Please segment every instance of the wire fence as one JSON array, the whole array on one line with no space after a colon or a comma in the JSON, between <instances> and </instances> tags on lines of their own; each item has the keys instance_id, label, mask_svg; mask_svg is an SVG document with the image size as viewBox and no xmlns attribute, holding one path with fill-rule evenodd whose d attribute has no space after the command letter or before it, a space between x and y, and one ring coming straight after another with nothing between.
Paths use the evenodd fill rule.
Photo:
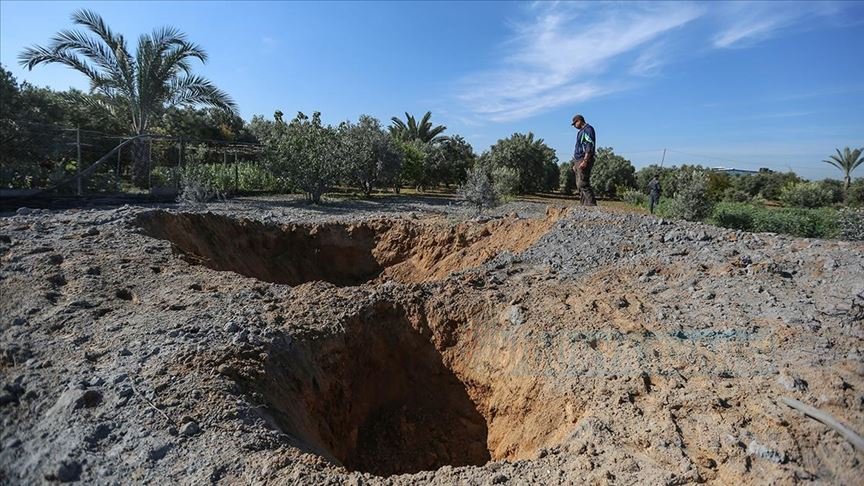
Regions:
<instances>
[{"instance_id":1,"label":"wire fence","mask_svg":"<svg viewBox=\"0 0 864 486\"><path fill-rule=\"evenodd\" d=\"M6 195L22 195L44 193L84 196L99 194L169 194L178 192L184 175L191 171L204 172L218 180L220 190L227 193L261 190L267 190L269 175L263 166L263 148L260 144L175 136L153 133L134 137L58 125L0 119L0 189Z\"/></svg>"}]
</instances>

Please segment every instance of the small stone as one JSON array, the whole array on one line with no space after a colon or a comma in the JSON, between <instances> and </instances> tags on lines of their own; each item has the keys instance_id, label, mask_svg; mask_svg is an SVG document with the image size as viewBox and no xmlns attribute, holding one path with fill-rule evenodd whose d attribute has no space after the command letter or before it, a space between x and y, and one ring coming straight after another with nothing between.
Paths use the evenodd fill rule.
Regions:
<instances>
[{"instance_id":1,"label":"small stone","mask_svg":"<svg viewBox=\"0 0 864 486\"><path fill-rule=\"evenodd\" d=\"M124 347L120 349L118 353L121 356L128 356L132 355L131 351L130 351L125 347Z\"/></svg>"},{"instance_id":2,"label":"small stone","mask_svg":"<svg viewBox=\"0 0 864 486\"><path fill-rule=\"evenodd\" d=\"M113 378L112 383L116 385L125 381L128 379L128 374L124 373L120 373Z\"/></svg>"},{"instance_id":3,"label":"small stone","mask_svg":"<svg viewBox=\"0 0 864 486\"><path fill-rule=\"evenodd\" d=\"M95 227L89 227L83 234L83 236L95 236L99 234L99 230Z\"/></svg>"},{"instance_id":4,"label":"small stone","mask_svg":"<svg viewBox=\"0 0 864 486\"><path fill-rule=\"evenodd\" d=\"M761 444L755 440L752 440L748 446L747 451L748 455L750 455L771 461L780 464L785 464L788 460L787 455L784 453L773 449Z\"/></svg>"},{"instance_id":5,"label":"small stone","mask_svg":"<svg viewBox=\"0 0 864 486\"><path fill-rule=\"evenodd\" d=\"M19 215L24 216L29 215L33 213L33 209L26 207L21 207L16 210L16 214Z\"/></svg>"},{"instance_id":6,"label":"small stone","mask_svg":"<svg viewBox=\"0 0 864 486\"><path fill-rule=\"evenodd\" d=\"M81 465L79 462L72 460L63 460L56 469L55 477L61 482L71 482L79 480L82 469Z\"/></svg>"},{"instance_id":7,"label":"small stone","mask_svg":"<svg viewBox=\"0 0 864 486\"><path fill-rule=\"evenodd\" d=\"M102 401L102 393L96 390L85 390L81 395L75 402L75 408L92 408L98 406Z\"/></svg>"},{"instance_id":8,"label":"small stone","mask_svg":"<svg viewBox=\"0 0 864 486\"><path fill-rule=\"evenodd\" d=\"M496 474L492 479L492 484L500 484L504 483L508 481L508 476L504 474Z\"/></svg>"},{"instance_id":9,"label":"small stone","mask_svg":"<svg viewBox=\"0 0 864 486\"><path fill-rule=\"evenodd\" d=\"M27 320L21 317L16 317L18 318L13 319L12 324L14 326L21 326L25 324L26 324Z\"/></svg>"},{"instance_id":10,"label":"small stone","mask_svg":"<svg viewBox=\"0 0 864 486\"><path fill-rule=\"evenodd\" d=\"M229 333L233 333L239 330L239 326L236 321L232 320L225 325L223 329L224 331Z\"/></svg>"},{"instance_id":11,"label":"small stone","mask_svg":"<svg viewBox=\"0 0 864 486\"><path fill-rule=\"evenodd\" d=\"M195 435L201 431L197 423L193 421L190 421L181 426L180 430L180 434L186 436L191 436Z\"/></svg>"}]
</instances>

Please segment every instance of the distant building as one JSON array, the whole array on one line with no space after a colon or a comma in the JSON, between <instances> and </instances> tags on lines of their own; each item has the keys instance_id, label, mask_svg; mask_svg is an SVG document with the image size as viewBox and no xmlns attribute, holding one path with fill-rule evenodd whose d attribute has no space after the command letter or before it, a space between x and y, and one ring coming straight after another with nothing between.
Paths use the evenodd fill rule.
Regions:
<instances>
[{"instance_id":1,"label":"distant building","mask_svg":"<svg viewBox=\"0 0 864 486\"><path fill-rule=\"evenodd\" d=\"M756 174L760 172L756 170L739 169L735 168L717 167L713 167L711 170L731 175L747 175Z\"/></svg>"}]
</instances>

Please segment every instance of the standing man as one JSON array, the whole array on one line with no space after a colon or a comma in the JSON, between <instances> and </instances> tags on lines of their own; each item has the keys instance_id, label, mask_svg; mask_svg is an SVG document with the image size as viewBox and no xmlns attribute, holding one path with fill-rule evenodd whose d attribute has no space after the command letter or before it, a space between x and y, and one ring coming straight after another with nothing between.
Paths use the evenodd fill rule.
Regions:
<instances>
[{"instance_id":1,"label":"standing man","mask_svg":"<svg viewBox=\"0 0 864 486\"><path fill-rule=\"evenodd\" d=\"M649 195L649 209L651 214L654 214L654 209L659 201L660 196L661 192L661 187L657 175L654 175L648 185Z\"/></svg>"},{"instance_id":2,"label":"standing man","mask_svg":"<svg viewBox=\"0 0 864 486\"><path fill-rule=\"evenodd\" d=\"M596 142L595 130L591 125L587 124L583 116L577 113L572 119L572 126L578 129L577 137L575 146L573 168L576 173L577 184L580 194L580 198L582 206L597 206L594 193L590 183L590 176L594 162Z\"/></svg>"}]
</instances>

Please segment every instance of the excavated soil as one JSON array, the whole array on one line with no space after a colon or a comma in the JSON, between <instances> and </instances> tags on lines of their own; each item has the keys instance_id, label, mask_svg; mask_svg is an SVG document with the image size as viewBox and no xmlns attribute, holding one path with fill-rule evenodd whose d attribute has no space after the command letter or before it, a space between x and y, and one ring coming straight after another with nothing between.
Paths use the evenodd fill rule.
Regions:
<instances>
[{"instance_id":1,"label":"excavated soil","mask_svg":"<svg viewBox=\"0 0 864 486\"><path fill-rule=\"evenodd\" d=\"M860 434L864 422L864 245L750 234L623 213L514 204L489 219L470 219L457 207L419 203L394 211L382 205L319 213L276 203L263 212L258 202L238 201L197 210L181 208L38 212L0 218L0 371L1 385L0 482L300 484L648 484L857 483L864 470L864 453L833 429L784 405L791 397L826 412Z\"/></svg>"}]
</instances>

